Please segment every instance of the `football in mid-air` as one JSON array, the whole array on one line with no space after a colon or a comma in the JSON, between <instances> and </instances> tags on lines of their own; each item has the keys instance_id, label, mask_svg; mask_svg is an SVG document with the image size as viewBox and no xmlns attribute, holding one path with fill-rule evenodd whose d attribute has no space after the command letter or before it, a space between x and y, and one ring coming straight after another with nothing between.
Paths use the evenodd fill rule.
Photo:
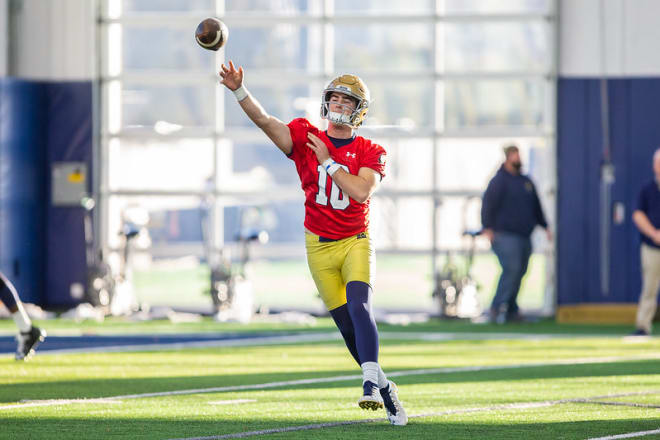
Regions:
<instances>
[{"instance_id":1,"label":"football in mid-air","mask_svg":"<svg viewBox=\"0 0 660 440\"><path fill-rule=\"evenodd\" d=\"M205 18L197 27L195 33L195 39L199 45L205 49L216 51L220 49L226 42L228 37L228 28L223 22L215 18Z\"/></svg>"}]
</instances>

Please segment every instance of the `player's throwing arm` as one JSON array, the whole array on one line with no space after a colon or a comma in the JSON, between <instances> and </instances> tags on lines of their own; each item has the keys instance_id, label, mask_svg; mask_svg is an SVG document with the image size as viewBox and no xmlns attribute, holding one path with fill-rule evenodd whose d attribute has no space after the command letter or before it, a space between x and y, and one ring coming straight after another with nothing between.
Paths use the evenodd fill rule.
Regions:
<instances>
[{"instance_id":1,"label":"player's throwing arm","mask_svg":"<svg viewBox=\"0 0 660 440\"><path fill-rule=\"evenodd\" d=\"M249 93L243 83L244 77L244 70L240 65L237 70L230 59L228 67L222 64L219 74L222 79L221 84L225 85L228 89L232 91L243 110L252 121L274 142L277 147L287 155L291 153L293 144L288 126L278 119L268 114L258 101Z\"/></svg>"}]
</instances>

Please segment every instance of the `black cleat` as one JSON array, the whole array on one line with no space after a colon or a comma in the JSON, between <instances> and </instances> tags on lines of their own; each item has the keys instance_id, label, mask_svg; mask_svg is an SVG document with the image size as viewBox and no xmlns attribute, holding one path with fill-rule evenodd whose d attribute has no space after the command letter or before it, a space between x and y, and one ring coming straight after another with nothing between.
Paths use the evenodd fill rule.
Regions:
<instances>
[{"instance_id":1,"label":"black cleat","mask_svg":"<svg viewBox=\"0 0 660 440\"><path fill-rule=\"evenodd\" d=\"M23 333L21 332L17 337L18 345L15 357L18 360L28 360L33 354L38 344L44 340L46 336L46 332L38 327L32 326L28 332Z\"/></svg>"}]
</instances>

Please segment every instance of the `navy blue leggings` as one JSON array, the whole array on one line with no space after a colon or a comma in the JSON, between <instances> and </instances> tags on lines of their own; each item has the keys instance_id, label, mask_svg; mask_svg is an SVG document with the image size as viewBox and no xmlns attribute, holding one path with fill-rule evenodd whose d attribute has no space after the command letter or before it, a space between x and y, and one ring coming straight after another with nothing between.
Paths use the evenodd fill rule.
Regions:
<instances>
[{"instance_id":1,"label":"navy blue leggings","mask_svg":"<svg viewBox=\"0 0 660 440\"><path fill-rule=\"evenodd\" d=\"M365 362L378 362L379 345L377 327L372 313L371 302L372 289L369 284L359 281L352 281L347 284L346 289L347 304L330 311L331 315L340 331L351 354L359 365Z\"/></svg>"},{"instance_id":2,"label":"navy blue leggings","mask_svg":"<svg viewBox=\"0 0 660 440\"><path fill-rule=\"evenodd\" d=\"M360 365L360 361L355 340L355 333L354 326L348 311L348 305L345 304L330 311L330 314L335 322L342 336L349 351L357 363Z\"/></svg>"}]
</instances>

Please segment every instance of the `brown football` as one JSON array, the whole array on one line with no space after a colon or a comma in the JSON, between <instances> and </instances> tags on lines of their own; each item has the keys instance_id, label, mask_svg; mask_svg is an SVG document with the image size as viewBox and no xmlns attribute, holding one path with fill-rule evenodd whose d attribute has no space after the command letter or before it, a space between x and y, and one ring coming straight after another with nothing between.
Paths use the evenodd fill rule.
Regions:
<instances>
[{"instance_id":1,"label":"brown football","mask_svg":"<svg viewBox=\"0 0 660 440\"><path fill-rule=\"evenodd\" d=\"M228 36L228 28L223 22L215 18L207 18L200 22L195 32L195 39L199 45L205 49L216 51L222 47L226 43Z\"/></svg>"}]
</instances>

